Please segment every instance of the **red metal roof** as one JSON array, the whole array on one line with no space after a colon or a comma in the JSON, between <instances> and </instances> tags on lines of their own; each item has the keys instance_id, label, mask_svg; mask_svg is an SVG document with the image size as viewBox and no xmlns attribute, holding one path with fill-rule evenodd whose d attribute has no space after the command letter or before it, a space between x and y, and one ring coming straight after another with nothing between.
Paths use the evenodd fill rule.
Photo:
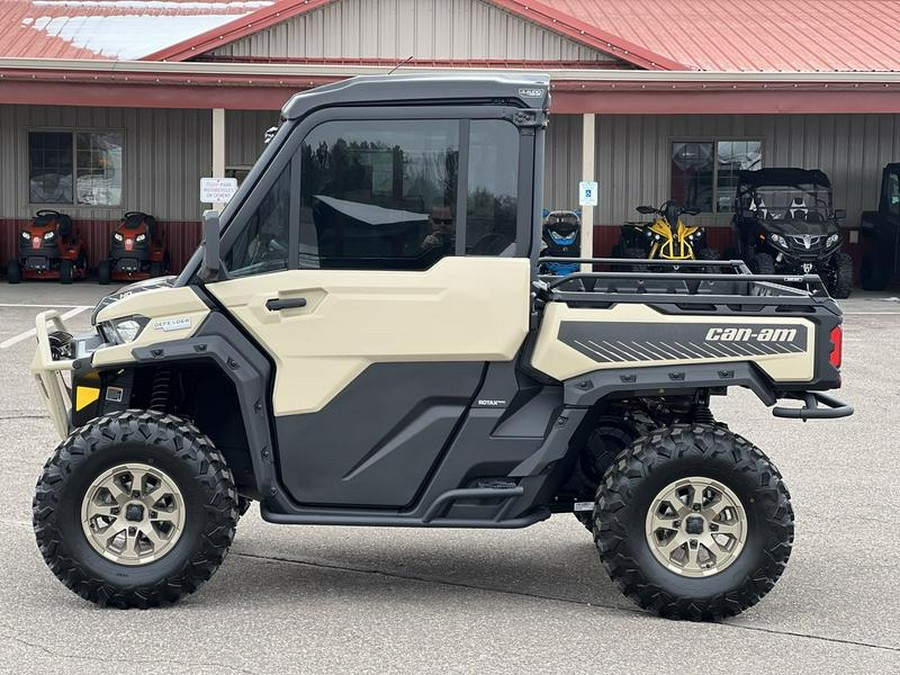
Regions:
<instances>
[{"instance_id":1,"label":"red metal roof","mask_svg":"<svg viewBox=\"0 0 900 675\"><path fill-rule=\"evenodd\" d=\"M763 71L893 71L900 72L900 0L719 0L484 0L539 25L612 55L629 66L651 70ZM68 59L105 59L186 60L336 0L0 0L0 57L38 57Z\"/></svg>"},{"instance_id":2,"label":"red metal roof","mask_svg":"<svg viewBox=\"0 0 900 675\"><path fill-rule=\"evenodd\" d=\"M243 16L271 3L271 0L0 0L0 57L60 58L65 59L134 59L160 48L230 21L236 16Z\"/></svg>"},{"instance_id":3,"label":"red metal roof","mask_svg":"<svg viewBox=\"0 0 900 675\"><path fill-rule=\"evenodd\" d=\"M653 51L623 39L597 26L593 26L564 13L547 4L517 0L484 0L490 3L548 29L606 53L637 67L652 70L684 70L685 66ZM192 58L260 31L290 18L319 8L335 0L281 0L275 4L221 26L148 55L143 60L183 61Z\"/></svg>"},{"instance_id":4,"label":"red metal roof","mask_svg":"<svg viewBox=\"0 0 900 675\"><path fill-rule=\"evenodd\" d=\"M545 0L559 11L693 68L712 71L900 71L900 1L891 0L698 0Z\"/></svg>"}]
</instances>

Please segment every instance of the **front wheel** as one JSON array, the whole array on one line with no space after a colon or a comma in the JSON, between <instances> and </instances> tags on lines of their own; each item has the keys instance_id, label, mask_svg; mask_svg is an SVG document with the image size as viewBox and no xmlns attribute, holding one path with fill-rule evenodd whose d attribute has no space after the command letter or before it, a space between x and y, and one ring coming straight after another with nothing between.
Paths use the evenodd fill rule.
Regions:
<instances>
[{"instance_id":1,"label":"front wheel","mask_svg":"<svg viewBox=\"0 0 900 675\"><path fill-rule=\"evenodd\" d=\"M10 260L7 266L7 281L11 284L19 284L22 279L22 267L18 260Z\"/></svg>"},{"instance_id":2,"label":"front wheel","mask_svg":"<svg viewBox=\"0 0 900 675\"><path fill-rule=\"evenodd\" d=\"M860 270L860 285L864 290L873 291L881 291L887 286L890 280L891 272L890 264L880 256L870 253L868 253L864 256Z\"/></svg>"},{"instance_id":3,"label":"front wheel","mask_svg":"<svg viewBox=\"0 0 900 675\"><path fill-rule=\"evenodd\" d=\"M109 285L111 282L111 266L109 260L101 260L98 266L98 282L102 285Z\"/></svg>"},{"instance_id":4,"label":"front wheel","mask_svg":"<svg viewBox=\"0 0 900 675\"><path fill-rule=\"evenodd\" d=\"M623 593L642 607L672 619L711 620L737 614L758 602L774 585L786 566L793 542L794 520L789 494L777 469L756 446L720 426L677 425L656 431L636 441L612 464L599 488L595 508L595 539L602 562Z\"/></svg>"},{"instance_id":5,"label":"front wheel","mask_svg":"<svg viewBox=\"0 0 900 675\"><path fill-rule=\"evenodd\" d=\"M60 282L65 285L72 284L74 280L74 264L72 260L65 259L60 261L59 270L59 274Z\"/></svg>"},{"instance_id":6,"label":"front wheel","mask_svg":"<svg viewBox=\"0 0 900 675\"><path fill-rule=\"evenodd\" d=\"M850 255L844 252L839 252L833 258L829 272L829 291L832 297L838 299L848 299L852 291L853 281L853 261Z\"/></svg>"},{"instance_id":7,"label":"front wheel","mask_svg":"<svg viewBox=\"0 0 900 675\"><path fill-rule=\"evenodd\" d=\"M776 274L775 261L772 255L765 252L755 254L753 267L755 272L760 275L772 275Z\"/></svg>"},{"instance_id":8,"label":"front wheel","mask_svg":"<svg viewBox=\"0 0 900 675\"><path fill-rule=\"evenodd\" d=\"M99 605L123 608L167 605L196 590L221 564L234 536L238 513L238 498L230 471L220 453L195 426L177 417L156 412L130 410L98 419L72 433L55 451L38 482L33 503L33 522L39 549L52 572L76 594Z\"/></svg>"}]
</instances>

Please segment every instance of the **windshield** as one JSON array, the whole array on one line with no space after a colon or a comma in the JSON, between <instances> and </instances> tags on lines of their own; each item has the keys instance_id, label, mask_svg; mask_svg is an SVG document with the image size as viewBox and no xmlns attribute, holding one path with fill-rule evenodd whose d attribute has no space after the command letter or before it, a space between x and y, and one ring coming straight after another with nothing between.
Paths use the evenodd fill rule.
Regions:
<instances>
[{"instance_id":1,"label":"windshield","mask_svg":"<svg viewBox=\"0 0 900 675\"><path fill-rule=\"evenodd\" d=\"M831 205L830 190L815 184L800 184L787 186L763 186L743 195L741 208L767 220L825 220L830 217Z\"/></svg>"}]
</instances>

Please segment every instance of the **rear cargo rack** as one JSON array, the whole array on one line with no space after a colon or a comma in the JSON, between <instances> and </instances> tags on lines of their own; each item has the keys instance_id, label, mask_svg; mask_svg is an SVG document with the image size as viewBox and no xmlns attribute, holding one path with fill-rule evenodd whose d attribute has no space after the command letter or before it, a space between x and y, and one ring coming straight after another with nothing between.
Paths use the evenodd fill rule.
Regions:
<instances>
[{"instance_id":1,"label":"rear cargo rack","mask_svg":"<svg viewBox=\"0 0 900 675\"><path fill-rule=\"evenodd\" d=\"M572 258L546 257L539 262L577 263L592 270L575 272L565 275L540 275L534 285L536 299L540 302L564 302L575 305L613 304L623 302L660 303L757 306L786 305L809 305L811 301L822 302L831 299L819 275L753 275L743 260L711 261L701 260L679 261L605 258ZM607 267L610 271L592 271L597 266ZM647 271L633 271L635 267L647 268ZM713 272L702 271L711 269L720 270ZM616 270L622 267L629 271Z\"/></svg>"}]
</instances>

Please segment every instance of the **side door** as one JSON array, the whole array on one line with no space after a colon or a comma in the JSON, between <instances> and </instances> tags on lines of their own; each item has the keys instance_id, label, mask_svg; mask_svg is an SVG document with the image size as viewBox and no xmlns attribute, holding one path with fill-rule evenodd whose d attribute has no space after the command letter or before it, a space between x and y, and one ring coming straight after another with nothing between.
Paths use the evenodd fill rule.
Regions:
<instances>
[{"instance_id":1,"label":"side door","mask_svg":"<svg viewBox=\"0 0 900 675\"><path fill-rule=\"evenodd\" d=\"M313 505L402 507L412 503L480 385L486 362L514 359L528 330L534 136L521 133L511 122L486 117L457 117L453 110L409 109L321 111L300 123L261 180L269 189L256 191L236 216L231 242L223 240L228 279L208 288L269 354L275 366L273 405L282 483L296 502Z\"/></svg>"}]
</instances>

